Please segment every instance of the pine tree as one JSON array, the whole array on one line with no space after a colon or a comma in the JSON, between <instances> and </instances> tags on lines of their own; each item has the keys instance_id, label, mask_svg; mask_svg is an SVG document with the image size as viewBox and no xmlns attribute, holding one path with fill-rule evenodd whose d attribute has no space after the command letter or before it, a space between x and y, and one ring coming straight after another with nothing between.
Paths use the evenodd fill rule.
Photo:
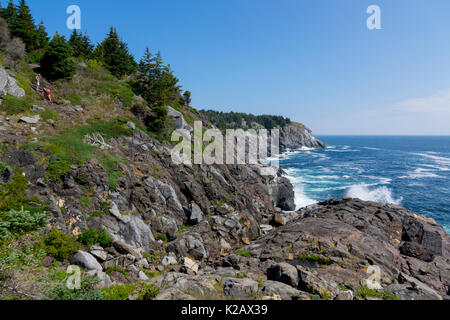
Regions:
<instances>
[{"instance_id":1,"label":"pine tree","mask_svg":"<svg viewBox=\"0 0 450 320\"><path fill-rule=\"evenodd\" d=\"M50 80L65 79L70 79L75 72L75 65L72 57L73 55L73 50L67 42L64 36L60 36L57 32L50 42L47 50L42 59L41 64L42 73Z\"/></svg>"},{"instance_id":2,"label":"pine tree","mask_svg":"<svg viewBox=\"0 0 450 320\"><path fill-rule=\"evenodd\" d=\"M37 30L32 16L30 10L29 6L27 5L25 0L20 0L19 6L17 10L17 18L15 22L13 30L11 31L12 35L21 38L26 45L27 51L31 52L39 47Z\"/></svg>"},{"instance_id":3,"label":"pine tree","mask_svg":"<svg viewBox=\"0 0 450 320\"><path fill-rule=\"evenodd\" d=\"M48 46L49 40L48 34L46 30L46 28L43 21L42 20L37 29L37 41L40 49L41 48L45 48Z\"/></svg>"},{"instance_id":4,"label":"pine tree","mask_svg":"<svg viewBox=\"0 0 450 320\"><path fill-rule=\"evenodd\" d=\"M87 34L83 35L82 34L77 32L77 30L74 30L69 40L69 43L74 53L75 58L76 57L80 57L86 59L88 59L92 57L93 51L94 46L92 44L88 35Z\"/></svg>"},{"instance_id":5,"label":"pine tree","mask_svg":"<svg viewBox=\"0 0 450 320\"><path fill-rule=\"evenodd\" d=\"M1 13L1 17L7 22L10 30L10 33L12 33L12 29L13 29L16 23L17 17L17 10L16 5L15 5L13 0L10 0L6 8L2 9L0 13Z\"/></svg>"},{"instance_id":6,"label":"pine tree","mask_svg":"<svg viewBox=\"0 0 450 320\"><path fill-rule=\"evenodd\" d=\"M162 129L166 120L167 114L167 105L177 102L181 99L180 92L180 88L178 85L178 80L173 74L169 66L164 65L163 61L159 52L153 56L148 48L147 48L143 58L140 60L137 78L134 84L135 91L143 97L151 108L154 114L151 125L154 131L158 131Z\"/></svg>"},{"instance_id":7,"label":"pine tree","mask_svg":"<svg viewBox=\"0 0 450 320\"><path fill-rule=\"evenodd\" d=\"M100 62L104 63L106 67L111 73L117 77L121 77L124 75L129 75L136 71L137 64L136 63L133 56L129 52L128 47L126 43L120 40L119 36L115 28L111 27L110 31L107 37L103 41L96 49L94 53L96 57Z\"/></svg>"}]
</instances>

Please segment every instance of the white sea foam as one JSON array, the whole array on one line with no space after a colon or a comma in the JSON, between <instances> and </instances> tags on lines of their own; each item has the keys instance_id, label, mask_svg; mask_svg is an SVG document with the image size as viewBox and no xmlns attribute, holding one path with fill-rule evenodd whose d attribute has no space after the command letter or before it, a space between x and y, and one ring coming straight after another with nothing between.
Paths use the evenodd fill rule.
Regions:
<instances>
[{"instance_id":1,"label":"white sea foam","mask_svg":"<svg viewBox=\"0 0 450 320\"><path fill-rule=\"evenodd\" d=\"M373 189L370 188L364 185L354 185L347 190L346 196L352 198L357 198L366 201L371 201L389 204L393 204L400 205L404 198L395 199L392 194L392 190L385 186Z\"/></svg>"},{"instance_id":2,"label":"white sea foam","mask_svg":"<svg viewBox=\"0 0 450 320\"><path fill-rule=\"evenodd\" d=\"M437 153L411 153L411 154L420 156L426 158L431 159L436 163L442 165L446 165L450 166L450 158L435 155L433 155Z\"/></svg>"},{"instance_id":3,"label":"white sea foam","mask_svg":"<svg viewBox=\"0 0 450 320\"><path fill-rule=\"evenodd\" d=\"M311 199L305 194L303 186L298 184L294 186L295 198L296 210L298 210L304 207L317 203L318 202Z\"/></svg>"},{"instance_id":4,"label":"white sea foam","mask_svg":"<svg viewBox=\"0 0 450 320\"><path fill-rule=\"evenodd\" d=\"M443 178L435 173L434 174L434 170L426 168L418 168L413 171L414 172L409 172L408 175L398 177L401 179L414 179L433 178Z\"/></svg>"}]
</instances>

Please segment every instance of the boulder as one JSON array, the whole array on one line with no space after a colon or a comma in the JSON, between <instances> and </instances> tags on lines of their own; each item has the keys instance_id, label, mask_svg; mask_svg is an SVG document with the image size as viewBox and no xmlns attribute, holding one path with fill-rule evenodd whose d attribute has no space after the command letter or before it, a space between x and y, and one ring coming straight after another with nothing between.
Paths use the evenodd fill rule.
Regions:
<instances>
[{"instance_id":1,"label":"boulder","mask_svg":"<svg viewBox=\"0 0 450 320\"><path fill-rule=\"evenodd\" d=\"M249 298L255 295L258 291L258 283L255 281L247 278L241 279L230 278L226 278L222 281L224 286L223 290L226 296L235 299L242 299Z\"/></svg>"},{"instance_id":2,"label":"boulder","mask_svg":"<svg viewBox=\"0 0 450 320\"><path fill-rule=\"evenodd\" d=\"M102 267L98 261L90 254L86 252L80 250L72 257L71 262L73 264L78 265L89 271L94 270L102 271Z\"/></svg>"},{"instance_id":3,"label":"boulder","mask_svg":"<svg viewBox=\"0 0 450 320\"><path fill-rule=\"evenodd\" d=\"M429 249L426 248L419 244L410 242L405 242L400 248L400 253L407 256L416 258L423 261L427 262L431 262L434 260L435 256L433 252Z\"/></svg>"},{"instance_id":4,"label":"boulder","mask_svg":"<svg viewBox=\"0 0 450 320\"><path fill-rule=\"evenodd\" d=\"M279 296L284 300L290 300L294 298L295 297L299 297L301 292L293 287L283 283L276 281L266 280L268 281L264 281L263 286L260 290L261 294L265 296Z\"/></svg>"},{"instance_id":5,"label":"boulder","mask_svg":"<svg viewBox=\"0 0 450 320\"><path fill-rule=\"evenodd\" d=\"M190 218L189 219L190 223L195 225L196 224L200 223L203 219L204 214L203 213L200 208L196 203L192 202L189 207L190 214Z\"/></svg>"},{"instance_id":6,"label":"boulder","mask_svg":"<svg viewBox=\"0 0 450 320\"><path fill-rule=\"evenodd\" d=\"M299 278L297 268L287 263L279 263L269 267L267 270L267 276L268 280L278 281L286 284L292 287L297 288L299 282Z\"/></svg>"},{"instance_id":7,"label":"boulder","mask_svg":"<svg viewBox=\"0 0 450 320\"><path fill-rule=\"evenodd\" d=\"M39 123L40 119L40 115L36 115L31 117L24 116L19 119L20 122L23 122L29 124L35 124Z\"/></svg>"},{"instance_id":8,"label":"boulder","mask_svg":"<svg viewBox=\"0 0 450 320\"><path fill-rule=\"evenodd\" d=\"M18 85L14 74L7 72L4 68L0 66L0 96L4 96L8 94L9 94L18 98L24 97L25 95L25 90Z\"/></svg>"}]
</instances>

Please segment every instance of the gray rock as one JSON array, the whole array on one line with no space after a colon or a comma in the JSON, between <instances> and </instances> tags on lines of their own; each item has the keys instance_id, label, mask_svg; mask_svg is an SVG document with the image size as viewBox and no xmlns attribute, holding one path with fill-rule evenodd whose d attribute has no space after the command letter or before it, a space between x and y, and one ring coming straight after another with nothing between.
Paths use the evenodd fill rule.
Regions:
<instances>
[{"instance_id":1,"label":"gray rock","mask_svg":"<svg viewBox=\"0 0 450 320\"><path fill-rule=\"evenodd\" d=\"M41 107L34 105L32 107L33 112L34 111L42 112L46 110L45 109Z\"/></svg>"},{"instance_id":2,"label":"gray rock","mask_svg":"<svg viewBox=\"0 0 450 320\"><path fill-rule=\"evenodd\" d=\"M100 270L91 270L86 273L89 275L89 276L100 279L100 282L96 285L102 288L108 288L112 286L113 284L113 282L109 276L104 272Z\"/></svg>"},{"instance_id":3,"label":"gray rock","mask_svg":"<svg viewBox=\"0 0 450 320\"><path fill-rule=\"evenodd\" d=\"M200 208L196 203L192 202L189 207L190 213L190 223L195 224L196 224L200 223L203 219L204 214L203 213Z\"/></svg>"},{"instance_id":4,"label":"gray rock","mask_svg":"<svg viewBox=\"0 0 450 320\"><path fill-rule=\"evenodd\" d=\"M90 254L86 252L80 250L72 257L71 262L72 263L76 265L78 265L89 271L93 270L97 270L102 271L102 267L96 259Z\"/></svg>"},{"instance_id":5,"label":"gray rock","mask_svg":"<svg viewBox=\"0 0 450 320\"><path fill-rule=\"evenodd\" d=\"M283 300L290 300L295 297L297 297L300 295L300 291L286 284L280 282L268 280L263 282L265 283L264 284L260 291L264 296L272 296L276 295L280 296Z\"/></svg>"},{"instance_id":6,"label":"gray rock","mask_svg":"<svg viewBox=\"0 0 450 320\"><path fill-rule=\"evenodd\" d=\"M167 107L168 111L168 116L172 123L173 127L175 130L182 129L186 129L190 131L192 131L192 129L187 123L184 118L184 117L181 112L177 111L171 107L169 106Z\"/></svg>"},{"instance_id":7,"label":"gray rock","mask_svg":"<svg viewBox=\"0 0 450 320\"><path fill-rule=\"evenodd\" d=\"M222 281L224 286L223 290L226 296L236 299L242 299L249 298L255 295L258 291L258 283L255 281L247 278L241 279L227 278Z\"/></svg>"},{"instance_id":8,"label":"gray rock","mask_svg":"<svg viewBox=\"0 0 450 320\"><path fill-rule=\"evenodd\" d=\"M0 65L0 96L4 96L7 94L20 98L25 96L25 92L24 89L19 86L13 74L8 72L2 67Z\"/></svg>"},{"instance_id":9,"label":"gray rock","mask_svg":"<svg viewBox=\"0 0 450 320\"><path fill-rule=\"evenodd\" d=\"M176 265L178 263L176 259L177 258L175 258L171 256L167 256L165 257L164 257L161 263L163 264L161 265L167 266L172 265Z\"/></svg>"},{"instance_id":10,"label":"gray rock","mask_svg":"<svg viewBox=\"0 0 450 320\"><path fill-rule=\"evenodd\" d=\"M102 247L98 246L92 246L90 252L92 255L101 261L106 261L107 259L107 253Z\"/></svg>"},{"instance_id":11,"label":"gray rock","mask_svg":"<svg viewBox=\"0 0 450 320\"><path fill-rule=\"evenodd\" d=\"M299 278L298 273L296 267L293 266L287 263L281 263L270 266L267 271L267 276L268 280L278 281L286 284L292 287L297 288L299 282Z\"/></svg>"},{"instance_id":12,"label":"gray rock","mask_svg":"<svg viewBox=\"0 0 450 320\"><path fill-rule=\"evenodd\" d=\"M24 116L19 119L20 122L23 122L29 124L35 124L39 123L40 119L41 119L40 115L36 115L31 117Z\"/></svg>"},{"instance_id":13,"label":"gray rock","mask_svg":"<svg viewBox=\"0 0 450 320\"><path fill-rule=\"evenodd\" d=\"M126 123L126 127L127 125L131 130L135 130L136 128L136 126L134 122L129 121L129 122Z\"/></svg>"},{"instance_id":14,"label":"gray rock","mask_svg":"<svg viewBox=\"0 0 450 320\"><path fill-rule=\"evenodd\" d=\"M354 299L354 295L352 291L351 290L347 290L345 291L339 292L335 298L335 300L352 300Z\"/></svg>"}]
</instances>

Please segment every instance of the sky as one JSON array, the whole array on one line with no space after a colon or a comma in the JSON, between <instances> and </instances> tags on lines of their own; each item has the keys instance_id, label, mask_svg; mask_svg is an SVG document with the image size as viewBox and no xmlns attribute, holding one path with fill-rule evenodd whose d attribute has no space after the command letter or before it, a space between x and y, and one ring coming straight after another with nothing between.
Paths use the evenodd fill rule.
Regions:
<instances>
[{"instance_id":1,"label":"sky","mask_svg":"<svg viewBox=\"0 0 450 320\"><path fill-rule=\"evenodd\" d=\"M135 0L131 1L81 0L27 0L38 23L43 18L50 34L57 31L68 36L72 31L66 28L67 6L75 4L81 8L82 31L87 31L95 43L103 40L111 25L115 26L137 59L143 55L146 47L155 52L160 50L166 63L170 64L184 90L192 91L194 108L202 109L283 115L307 125L318 135L336 134L391 135L450 135L450 1L446 0L197 0ZM381 30L368 30L366 23L370 15L366 12L369 5L378 5L381 10Z\"/></svg>"}]
</instances>

